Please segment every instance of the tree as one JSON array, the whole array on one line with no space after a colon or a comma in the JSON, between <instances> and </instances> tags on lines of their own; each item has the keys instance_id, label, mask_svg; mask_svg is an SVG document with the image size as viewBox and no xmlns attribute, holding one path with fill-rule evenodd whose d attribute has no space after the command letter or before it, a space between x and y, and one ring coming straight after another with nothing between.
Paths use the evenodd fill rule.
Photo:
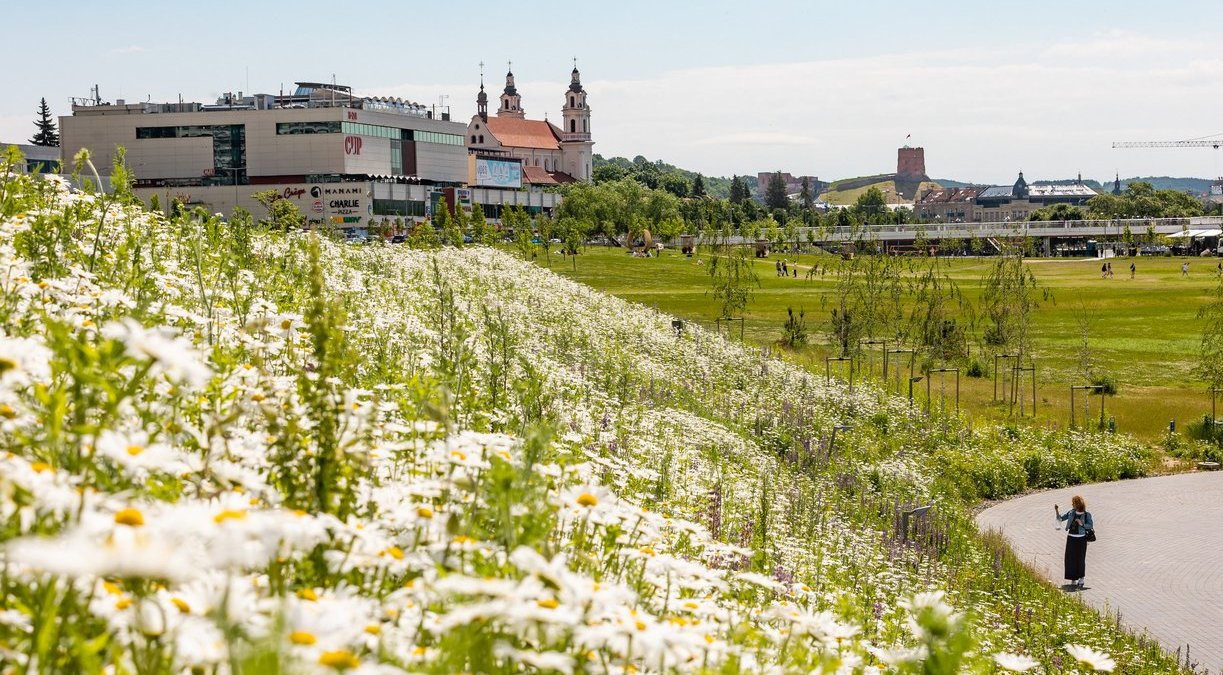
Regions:
<instances>
[{"instance_id":1,"label":"tree","mask_svg":"<svg viewBox=\"0 0 1223 675\"><path fill-rule=\"evenodd\" d=\"M771 174L766 188L765 199L766 206L771 209L785 209L789 203L786 191L786 184L780 171Z\"/></svg>"},{"instance_id":2,"label":"tree","mask_svg":"<svg viewBox=\"0 0 1223 675\"><path fill-rule=\"evenodd\" d=\"M740 316L752 296L752 286L759 284L754 262L749 256L749 245L732 245L729 240L732 235L729 226L724 226L715 237L708 272L710 276L714 298L720 301L720 318L730 318Z\"/></svg>"},{"instance_id":3,"label":"tree","mask_svg":"<svg viewBox=\"0 0 1223 675\"><path fill-rule=\"evenodd\" d=\"M267 210L267 217L260 222L282 230L290 230L302 227L305 223L305 217L293 202L283 198L278 190L265 190L252 194L253 198Z\"/></svg>"},{"instance_id":4,"label":"tree","mask_svg":"<svg viewBox=\"0 0 1223 675\"><path fill-rule=\"evenodd\" d=\"M870 224L884 224L890 219L886 199L880 189L876 187L871 187L857 198L852 208L853 213L859 217L861 221Z\"/></svg>"},{"instance_id":5,"label":"tree","mask_svg":"<svg viewBox=\"0 0 1223 675\"><path fill-rule=\"evenodd\" d=\"M1083 210L1076 206L1063 203L1059 203L1051 206L1032 211L1029 215L1028 221L1064 221L1081 220L1085 219L1085 214Z\"/></svg>"},{"instance_id":6,"label":"tree","mask_svg":"<svg viewBox=\"0 0 1223 675\"><path fill-rule=\"evenodd\" d=\"M1221 278L1214 291L1211 301L1199 309L1197 317L1205 322L1202 328L1198 362L1193 371L1195 375L1203 380L1212 388L1223 388L1223 280Z\"/></svg>"},{"instance_id":7,"label":"tree","mask_svg":"<svg viewBox=\"0 0 1223 675\"><path fill-rule=\"evenodd\" d=\"M1025 262L1021 251L1005 251L997 257L985 279L981 303L989 322L983 334L983 339L988 348L995 353L1009 353L1015 356L1017 365L1026 365L1025 361L1030 359L1032 350L1030 333L1031 319L1041 300L1037 293L1038 284L1034 274ZM1020 402L1020 414L1024 413L1023 396L1017 396L1017 378L1013 378L1010 399L1012 406L1017 398Z\"/></svg>"},{"instance_id":8,"label":"tree","mask_svg":"<svg viewBox=\"0 0 1223 675\"><path fill-rule=\"evenodd\" d=\"M44 97L40 101L38 113L38 118L34 123L38 130L30 142L34 145L48 147L59 147L60 143L60 139L55 122L51 115L48 105Z\"/></svg>"},{"instance_id":9,"label":"tree","mask_svg":"<svg viewBox=\"0 0 1223 675\"><path fill-rule=\"evenodd\" d=\"M733 205L741 205L750 198L750 192L745 182L741 177L734 175L731 181L729 200Z\"/></svg>"},{"instance_id":10,"label":"tree","mask_svg":"<svg viewBox=\"0 0 1223 675\"><path fill-rule=\"evenodd\" d=\"M691 196L695 198L702 198L706 196L706 190L703 175L699 173L694 178L691 192Z\"/></svg>"},{"instance_id":11,"label":"tree","mask_svg":"<svg viewBox=\"0 0 1223 675\"><path fill-rule=\"evenodd\" d=\"M814 206L814 196L811 188L809 176L802 176L801 181L800 200L803 208L806 212L812 210Z\"/></svg>"}]
</instances>

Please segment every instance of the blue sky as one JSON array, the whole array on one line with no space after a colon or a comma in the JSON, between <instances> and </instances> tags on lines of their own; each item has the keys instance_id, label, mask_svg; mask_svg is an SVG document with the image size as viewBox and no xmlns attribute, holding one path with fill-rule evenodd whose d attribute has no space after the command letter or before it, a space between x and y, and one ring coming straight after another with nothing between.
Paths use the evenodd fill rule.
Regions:
<instances>
[{"instance_id":1,"label":"blue sky","mask_svg":"<svg viewBox=\"0 0 1223 675\"><path fill-rule=\"evenodd\" d=\"M45 96L56 114L67 114L69 96L85 96L96 82L104 99L210 101L225 90L274 92L296 80L335 78L361 92L397 95L432 104L445 94L457 120L472 115L480 60L493 99L502 87L506 59L512 59L528 117L558 117L572 59L576 55L590 99L597 152L607 155L647 155L718 176L778 169L833 178L893 171L896 147L909 135L924 148L932 176L1008 183L1021 168L1030 178L1159 174L1214 176L1222 171L1216 150L1111 150L1108 141L1188 138L1223 132L1223 61L1214 35L1223 21L1223 3L1202 1L1136 2L915 3L873 2L688 2L542 3L139 2L91 3L71 1L50 5L26 2L2 9L10 56L28 52L0 75L0 141L22 141L30 136L38 98Z\"/></svg>"}]
</instances>

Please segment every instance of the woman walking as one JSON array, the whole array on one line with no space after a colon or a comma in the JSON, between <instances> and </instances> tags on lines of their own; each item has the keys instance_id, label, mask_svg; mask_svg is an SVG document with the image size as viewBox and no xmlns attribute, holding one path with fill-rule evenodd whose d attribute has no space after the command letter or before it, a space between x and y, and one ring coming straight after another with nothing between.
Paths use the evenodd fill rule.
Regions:
<instances>
[{"instance_id":1,"label":"woman walking","mask_svg":"<svg viewBox=\"0 0 1223 675\"><path fill-rule=\"evenodd\" d=\"M1094 524L1091 513L1087 512L1085 502L1081 496L1075 495L1072 499L1073 510L1064 513L1060 512L1059 507L1055 504L1055 514L1058 521L1066 521L1067 536L1064 559L1064 578L1073 586L1084 588L1085 568L1085 559L1087 547L1087 530L1094 530Z\"/></svg>"}]
</instances>

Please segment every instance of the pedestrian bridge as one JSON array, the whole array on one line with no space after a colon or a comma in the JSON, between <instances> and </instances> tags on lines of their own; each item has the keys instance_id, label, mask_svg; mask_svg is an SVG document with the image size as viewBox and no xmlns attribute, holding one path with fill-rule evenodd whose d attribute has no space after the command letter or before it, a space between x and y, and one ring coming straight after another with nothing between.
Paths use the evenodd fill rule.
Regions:
<instances>
[{"instance_id":1,"label":"pedestrian bridge","mask_svg":"<svg viewBox=\"0 0 1223 675\"><path fill-rule=\"evenodd\" d=\"M1004 239L1018 237L1046 239L1088 239L1121 238L1127 227L1136 240L1142 240L1152 229L1155 234L1175 238L1189 238L1218 237L1223 229L1223 216L1187 218L1041 221L1019 221L916 224L824 228L800 228L802 240L810 240L807 230L814 230L813 239L818 242L840 242L869 240L885 242L912 242L918 239L932 240L953 239Z\"/></svg>"}]
</instances>

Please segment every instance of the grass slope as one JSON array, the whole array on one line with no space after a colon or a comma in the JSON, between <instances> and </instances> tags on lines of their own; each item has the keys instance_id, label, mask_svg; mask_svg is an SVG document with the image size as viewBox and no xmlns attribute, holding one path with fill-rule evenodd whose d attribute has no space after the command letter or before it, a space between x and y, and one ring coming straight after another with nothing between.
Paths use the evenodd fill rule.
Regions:
<instances>
[{"instance_id":1,"label":"grass slope","mask_svg":"<svg viewBox=\"0 0 1223 675\"><path fill-rule=\"evenodd\" d=\"M1152 458L1123 439L1074 433L965 428L956 418L921 416L869 386L852 390L699 329L673 333L669 316L597 291L491 249L420 251L386 245L355 247L196 212L164 218L122 198L72 192L59 181L0 173L1 365L0 543L4 560L0 660L25 672L254 673L560 672L995 672L998 652L1021 652L1048 671L1071 663L1070 643L1111 653L1083 658L1138 674L1177 672L1172 659L1028 574L995 540L978 538L968 517L971 503L1036 486L1141 475ZM902 533L899 512L914 504L934 504L933 513Z\"/></svg>"}]
</instances>

